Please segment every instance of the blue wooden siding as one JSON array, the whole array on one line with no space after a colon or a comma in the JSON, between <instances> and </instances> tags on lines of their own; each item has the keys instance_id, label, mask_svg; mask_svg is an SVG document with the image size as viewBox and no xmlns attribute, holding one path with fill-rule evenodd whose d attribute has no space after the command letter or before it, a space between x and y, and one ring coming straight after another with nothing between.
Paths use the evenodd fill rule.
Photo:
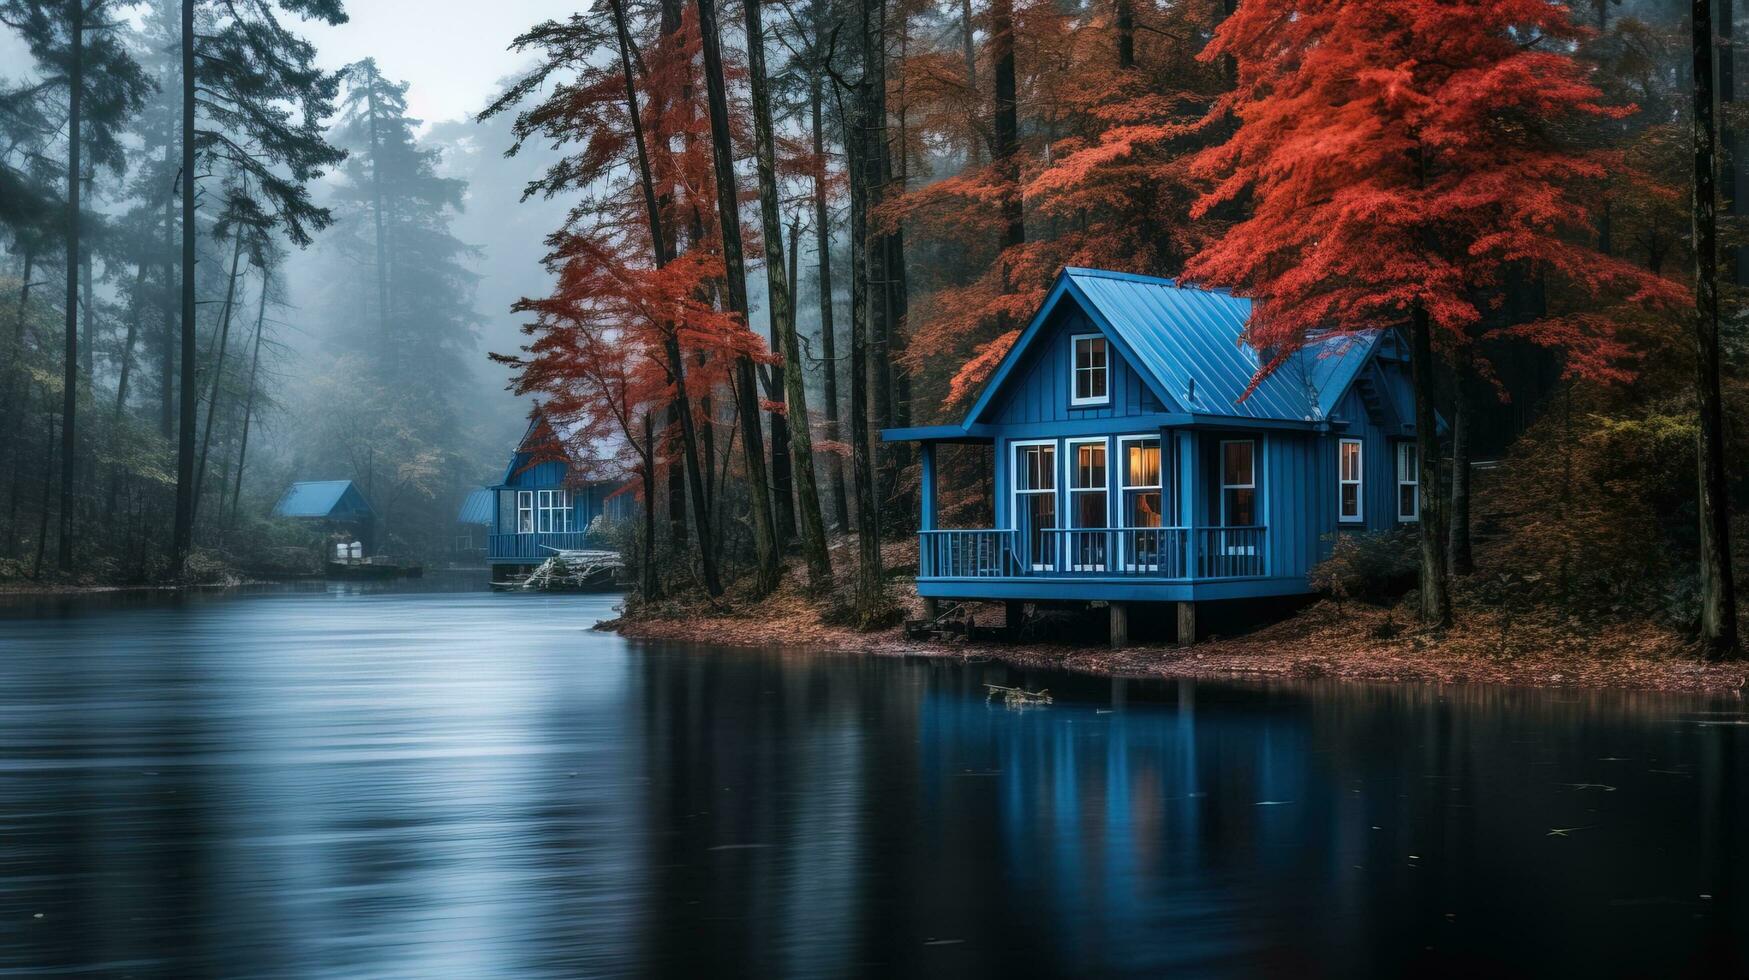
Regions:
<instances>
[{"instance_id":1,"label":"blue wooden siding","mask_svg":"<svg viewBox=\"0 0 1749 980\"><path fill-rule=\"evenodd\" d=\"M1334 462L1330 461L1331 482L1321 479L1320 450L1328 441L1318 433L1275 432L1265 438L1259 482L1269 530L1270 572L1276 576L1305 576L1329 545L1321 540L1336 506L1333 484Z\"/></svg>"},{"instance_id":2,"label":"blue wooden siding","mask_svg":"<svg viewBox=\"0 0 1749 980\"><path fill-rule=\"evenodd\" d=\"M1159 400L1109 339L1107 346L1110 369L1107 405L1072 407L1071 369L1072 359L1071 338L1077 334L1102 333L1078 308L1066 303L1039 336L993 406L992 419L1000 424L1021 424L1084 419L1112 419L1164 411Z\"/></svg>"},{"instance_id":3,"label":"blue wooden siding","mask_svg":"<svg viewBox=\"0 0 1749 980\"><path fill-rule=\"evenodd\" d=\"M1222 365L1242 323L1220 318L1174 316L1172 302L1216 302L1196 290L1145 291L1148 303L1088 307L1061 283L1046 306L962 425L894 432L899 439L991 442L995 459L993 529L938 529L926 515L920 594L950 598L1192 600L1305 593L1311 568L1329 554L1338 532L1398 528L1396 448L1413 433L1411 388L1399 340L1387 333L1330 341L1338 357L1307 357L1298 374L1273 374L1272 398L1228 404L1213 383L1188 386ZM1172 555L1174 561L1101 558L1080 564L1060 552L1040 563L1027 536L1014 535L1013 467L1017 443L1047 443L1055 447L1056 528L1078 527L1070 487L1076 444L1101 439L1107 454L1105 529L1124 527L1122 439L1136 436L1160 439L1165 530L1146 545L1126 531L1048 536L1063 549L1073 542L1104 542L1104 555ZM1255 518L1246 525L1222 519L1222 442L1246 439L1254 444ZM1109 338L1108 403L1087 407L1072 404L1073 336L1091 333ZM1363 453L1362 521L1339 525L1338 451L1344 437L1360 439ZM1158 281L1089 273L1097 289L1162 289Z\"/></svg>"},{"instance_id":4,"label":"blue wooden siding","mask_svg":"<svg viewBox=\"0 0 1749 980\"><path fill-rule=\"evenodd\" d=\"M561 461L546 461L533 464L512 472L506 480L505 486L526 489L555 489L563 486L568 474L568 465Z\"/></svg>"},{"instance_id":5,"label":"blue wooden siding","mask_svg":"<svg viewBox=\"0 0 1749 980\"><path fill-rule=\"evenodd\" d=\"M1331 513L1336 514L1335 490L1336 484L1335 468L1340 438L1359 438L1362 444L1363 481L1362 486L1363 520L1359 522L1337 522L1340 530L1389 530L1398 526L1396 448L1405 438L1391 434L1375 425L1360 394L1352 390L1341 401L1334 419L1347 422L1348 426L1329 438L1331 474L1329 482L1332 494Z\"/></svg>"}]
</instances>

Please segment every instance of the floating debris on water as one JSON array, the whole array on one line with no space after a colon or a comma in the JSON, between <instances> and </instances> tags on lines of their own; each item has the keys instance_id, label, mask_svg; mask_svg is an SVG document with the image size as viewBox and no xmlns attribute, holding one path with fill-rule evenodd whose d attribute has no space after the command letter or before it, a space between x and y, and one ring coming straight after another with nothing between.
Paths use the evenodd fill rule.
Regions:
<instances>
[{"instance_id":1,"label":"floating debris on water","mask_svg":"<svg viewBox=\"0 0 1749 980\"><path fill-rule=\"evenodd\" d=\"M1052 699L1048 690L1028 691L1022 688L990 684L984 684L988 690L987 701L993 700L1000 694L1006 707L1015 708L1052 704Z\"/></svg>"}]
</instances>

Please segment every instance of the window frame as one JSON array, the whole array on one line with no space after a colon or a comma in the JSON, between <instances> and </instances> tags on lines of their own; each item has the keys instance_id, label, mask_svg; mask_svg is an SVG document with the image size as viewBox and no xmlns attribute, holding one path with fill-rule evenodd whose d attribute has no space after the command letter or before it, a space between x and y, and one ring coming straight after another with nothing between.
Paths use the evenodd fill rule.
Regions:
<instances>
[{"instance_id":1,"label":"window frame","mask_svg":"<svg viewBox=\"0 0 1749 980\"><path fill-rule=\"evenodd\" d=\"M1237 557L1255 557L1258 546L1245 536L1226 533L1231 530L1256 528L1263 526L1258 490L1259 440L1254 438L1219 439L1216 462L1219 491L1219 517L1222 531L1220 549L1223 555ZM1228 483L1225 465L1227 446L1239 444L1249 446L1249 483ZM1235 525L1229 523L1227 500L1228 490L1250 490L1252 497L1252 523Z\"/></svg>"},{"instance_id":2,"label":"window frame","mask_svg":"<svg viewBox=\"0 0 1749 980\"><path fill-rule=\"evenodd\" d=\"M1420 516L1420 479L1418 452L1419 448L1415 441L1403 440L1398 442L1395 453L1397 473L1397 519L1399 523L1418 523ZM1411 495L1412 513L1404 514L1402 504L1402 493L1404 487L1413 487L1414 491ZM1409 455L1415 455L1414 466L1405 466Z\"/></svg>"},{"instance_id":3,"label":"window frame","mask_svg":"<svg viewBox=\"0 0 1749 980\"><path fill-rule=\"evenodd\" d=\"M1108 436L1068 438L1064 440L1062 455L1064 460L1064 493L1066 497L1065 530L1090 530L1107 531L1112 527L1111 512L1111 441ZM1080 474L1079 450L1083 446L1097 446L1103 454L1104 481L1098 485L1080 486L1076 484ZM1102 523L1097 527L1083 527L1078 524L1077 495L1099 494L1104 502ZM1071 549L1078 553L1069 556L1068 567L1074 571L1102 571L1107 568L1110 558L1102 547L1095 547L1099 560L1090 562L1080 561L1079 548ZM1085 546L1090 542L1083 540L1078 545ZM1071 539L1077 539L1076 535L1065 535Z\"/></svg>"},{"instance_id":4,"label":"window frame","mask_svg":"<svg viewBox=\"0 0 1749 980\"><path fill-rule=\"evenodd\" d=\"M1134 434L1116 437L1118 516L1115 526L1123 530L1120 560L1127 571L1157 571L1161 566L1163 548L1168 530L1176 525L1178 521L1167 519L1172 511L1170 492L1168 488L1169 458L1168 440L1159 434ZM1153 484L1130 484L1128 457L1131 445L1154 443L1157 455L1156 477L1158 482ZM1133 524L1130 494L1151 492L1158 494L1160 524L1150 529ZM1158 536L1151 554L1129 554L1148 550L1137 544L1141 536L1129 533L1135 530L1155 530Z\"/></svg>"},{"instance_id":5,"label":"window frame","mask_svg":"<svg viewBox=\"0 0 1749 980\"><path fill-rule=\"evenodd\" d=\"M533 490L517 490L516 495L516 534L531 534L536 533L536 522L535 495Z\"/></svg>"},{"instance_id":6,"label":"window frame","mask_svg":"<svg viewBox=\"0 0 1749 980\"><path fill-rule=\"evenodd\" d=\"M1257 440L1253 438L1220 439L1218 447L1217 466L1220 499L1219 515L1221 527L1256 527L1258 505L1256 492L1257 488ZM1250 483L1227 483L1225 470L1226 446L1244 443L1250 447ZM1253 494L1253 523L1244 525L1232 525L1228 523L1227 490L1250 489Z\"/></svg>"},{"instance_id":7,"label":"window frame","mask_svg":"<svg viewBox=\"0 0 1749 980\"><path fill-rule=\"evenodd\" d=\"M1365 522L1365 455L1364 440L1357 437L1343 437L1338 439L1337 484L1338 521L1344 524L1358 524ZM1346 448L1351 445L1355 447L1355 476L1351 479L1344 475L1344 456ZM1355 486L1355 513L1351 515L1344 513L1343 489L1350 485Z\"/></svg>"},{"instance_id":8,"label":"window frame","mask_svg":"<svg viewBox=\"0 0 1749 980\"><path fill-rule=\"evenodd\" d=\"M1069 338L1071 353L1069 360L1069 381L1070 405L1077 407L1109 406L1111 398L1111 374L1112 346L1110 340L1102 332L1072 333ZM1088 368L1082 368L1079 359L1080 343L1084 341L1099 340L1103 347L1103 363L1096 369L1091 364L1091 345ZM1090 378L1097 377L1101 379L1101 395L1084 397L1079 396L1078 380L1084 370ZM1089 392L1094 388L1090 381Z\"/></svg>"},{"instance_id":9,"label":"window frame","mask_svg":"<svg viewBox=\"0 0 1749 980\"><path fill-rule=\"evenodd\" d=\"M1023 532L1031 534L1035 529L1021 527L1020 520L1022 496L1051 496L1053 504L1053 531L1060 530L1063 524L1062 504L1063 482L1063 454L1059 439L1031 439L1027 440L1015 440L1010 443L1010 467L1008 480L1010 529L1018 535ZM1052 455L1052 487L1021 489L1019 477L1020 471L1019 463L1024 449L1048 446ZM1051 560L1044 562L1036 561L1037 555L1027 555L1027 564L1034 572L1054 569L1056 556L1053 549Z\"/></svg>"}]
</instances>

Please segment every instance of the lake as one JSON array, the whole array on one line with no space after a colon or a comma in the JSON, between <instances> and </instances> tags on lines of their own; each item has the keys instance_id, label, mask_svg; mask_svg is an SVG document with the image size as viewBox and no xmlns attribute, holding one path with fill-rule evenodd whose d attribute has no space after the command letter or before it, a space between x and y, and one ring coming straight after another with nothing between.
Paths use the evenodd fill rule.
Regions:
<instances>
[{"instance_id":1,"label":"lake","mask_svg":"<svg viewBox=\"0 0 1749 980\"><path fill-rule=\"evenodd\" d=\"M613 613L614 598L448 591L437 581L418 591L326 586L184 599L128 596L0 601L0 974L163 977L966 976L1720 976L1749 972L1749 718L1739 703L1555 690L1115 681L937 660L639 645L589 628ZM1020 710L986 702L985 682L1051 689L1055 704Z\"/></svg>"}]
</instances>

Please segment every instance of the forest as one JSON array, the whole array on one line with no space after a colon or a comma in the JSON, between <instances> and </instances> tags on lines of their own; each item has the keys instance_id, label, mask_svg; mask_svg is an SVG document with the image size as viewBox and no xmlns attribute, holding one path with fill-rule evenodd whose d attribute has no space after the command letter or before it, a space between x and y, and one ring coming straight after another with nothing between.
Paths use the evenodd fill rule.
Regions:
<instances>
[{"instance_id":1,"label":"forest","mask_svg":"<svg viewBox=\"0 0 1749 980\"><path fill-rule=\"evenodd\" d=\"M480 365L488 356L554 424L554 448L640 501L639 519L614 531L636 572L629 613L659 617L759 603L788 589L856 628L891 623L915 555L919 461L880 429L958 420L1066 265L1165 276L1256 300L1246 337L1268 370L1317 337L1398 330L1413 354L1421 522L1405 532L1345 538L1315 578L1332 597L1404 602L1425 628L1441 631L1485 609L1572 632L1603 621L1659 623L1716 657L1736 653L1744 408L1745 114L1736 96L1733 0L1058 0L785 0L604 0L516 35L526 69L483 102L478 124L513 165L524 207L554 207L541 249L545 283L505 310L476 311L479 252L452 230L468 194L408 115L404 87L369 59L327 71L294 23L345 20L338 0L2 1L0 17L34 59L0 91L0 220L6 254L0 429L0 579L181 582L273 564L295 536L263 515L288 475L323 463L385 501L397 548L435 553L461 496L501 462L505 432L479 423ZM992 460L970 449L940 460L941 512L947 522L988 523ZM512 313L521 343L483 348L481 323ZM285 269L310 267L294 306Z\"/></svg>"}]
</instances>

